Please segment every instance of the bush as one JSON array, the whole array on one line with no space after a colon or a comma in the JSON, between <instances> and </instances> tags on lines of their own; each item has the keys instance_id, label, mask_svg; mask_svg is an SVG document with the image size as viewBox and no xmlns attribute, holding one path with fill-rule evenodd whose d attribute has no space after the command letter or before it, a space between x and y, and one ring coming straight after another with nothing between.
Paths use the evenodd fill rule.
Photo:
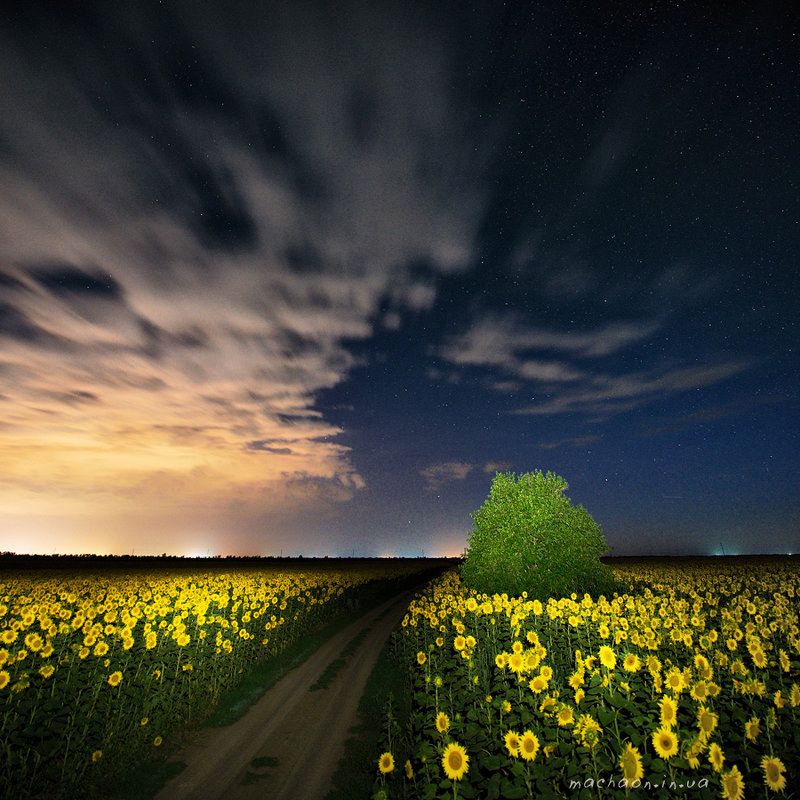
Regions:
<instances>
[{"instance_id":1,"label":"bush","mask_svg":"<svg viewBox=\"0 0 800 800\"><path fill-rule=\"evenodd\" d=\"M500 593L517 596L526 591L530 597L544 600L550 596L567 596L574 592L596 595L614 590L612 572L598 560L608 548L600 528L582 506L575 507L563 493L569 488L566 480L552 473L537 471L517 476L513 473L496 473L488 498L481 508L471 515L474 522L461 572L462 580L475 591L489 594Z\"/></svg>"}]
</instances>

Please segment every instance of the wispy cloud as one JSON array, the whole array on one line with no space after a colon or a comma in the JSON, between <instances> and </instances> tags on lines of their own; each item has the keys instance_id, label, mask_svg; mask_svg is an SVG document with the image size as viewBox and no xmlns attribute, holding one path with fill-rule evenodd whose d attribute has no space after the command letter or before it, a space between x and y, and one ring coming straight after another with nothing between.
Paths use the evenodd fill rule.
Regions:
<instances>
[{"instance_id":1,"label":"wispy cloud","mask_svg":"<svg viewBox=\"0 0 800 800\"><path fill-rule=\"evenodd\" d=\"M483 472L487 474L493 474L497 472L504 472L509 470L514 465L510 462L487 462L483 467Z\"/></svg>"},{"instance_id":2,"label":"wispy cloud","mask_svg":"<svg viewBox=\"0 0 800 800\"><path fill-rule=\"evenodd\" d=\"M511 392L530 397L530 402L514 410L514 414L545 415L577 412L601 418L640 406L656 398L715 384L752 367L753 361L745 359L722 359L702 365L682 366L672 364L620 373L603 370L603 357L640 345L655 335L664 324L657 321L634 322L624 321L608 323L593 330L577 332L552 330L526 325L518 315L483 317L463 335L451 339L440 349L440 355L453 365L487 370L489 385L501 392Z\"/></svg>"},{"instance_id":3,"label":"wispy cloud","mask_svg":"<svg viewBox=\"0 0 800 800\"><path fill-rule=\"evenodd\" d=\"M565 446L572 447L583 447L599 441L602 437L598 435L585 435L587 436L570 437L551 442L541 443L538 446L542 449L548 450L557 449Z\"/></svg>"},{"instance_id":4,"label":"wispy cloud","mask_svg":"<svg viewBox=\"0 0 800 800\"><path fill-rule=\"evenodd\" d=\"M449 484L458 481L463 480L475 469L475 465L470 463L457 461L449 461L430 465L420 471L420 475L424 478L426 490L432 492L439 491Z\"/></svg>"}]
</instances>

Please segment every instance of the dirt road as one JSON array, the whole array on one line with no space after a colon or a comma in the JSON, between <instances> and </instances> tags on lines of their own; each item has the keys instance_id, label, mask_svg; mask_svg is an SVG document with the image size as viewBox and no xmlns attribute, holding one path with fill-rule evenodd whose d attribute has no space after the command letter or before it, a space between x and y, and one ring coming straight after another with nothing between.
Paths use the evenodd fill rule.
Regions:
<instances>
[{"instance_id":1,"label":"dirt road","mask_svg":"<svg viewBox=\"0 0 800 800\"><path fill-rule=\"evenodd\" d=\"M274 686L235 724L223 728L205 729L174 758L187 764L186 768L162 788L155 800L311 800L322 799L330 789L331 777L344 751L344 743L350 728L359 723L358 705L367 680L389 635L407 608L412 592L406 591L362 616L330 639L305 662L291 671ZM326 688L310 690L346 647L351 652Z\"/></svg>"}]
</instances>

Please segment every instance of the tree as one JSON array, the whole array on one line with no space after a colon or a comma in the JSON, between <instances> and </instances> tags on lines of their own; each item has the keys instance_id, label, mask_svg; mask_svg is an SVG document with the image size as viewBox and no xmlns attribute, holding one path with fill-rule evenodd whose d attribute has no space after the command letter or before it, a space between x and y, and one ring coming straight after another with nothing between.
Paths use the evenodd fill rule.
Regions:
<instances>
[{"instance_id":1,"label":"tree","mask_svg":"<svg viewBox=\"0 0 800 800\"><path fill-rule=\"evenodd\" d=\"M526 591L529 596L544 600L551 596L567 596L574 592L595 594L612 591L614 584L611 571L598 559L608 548L599 526L582 506L575 507L564 493L568 488L567 482L558 475L537 471L517 476L513 473L497 473L493 480L488 498L480 509L471 515L474 522L461 572L463 582L478 592L519 595Z\"/></svg>"}]
</instances>

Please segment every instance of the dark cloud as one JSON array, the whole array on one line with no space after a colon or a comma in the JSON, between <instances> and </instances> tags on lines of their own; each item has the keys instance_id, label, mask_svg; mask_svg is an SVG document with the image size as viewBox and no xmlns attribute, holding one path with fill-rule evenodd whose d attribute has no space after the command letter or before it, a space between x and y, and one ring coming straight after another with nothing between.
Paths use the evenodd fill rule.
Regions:
<instances>
[{"instance_id":1,"label":"dark cloud","mask_svg":"<svg viewBox=\"0 0 800 800\"><path fill-rule=\"evenodd\" d=\"M23 311L11 304L0 301L0 337L7 337L18 341L24 344L37 346L56 351L62 351L69 348L69 342L62 337L55 335L33 322Z\"/></svg>"},{"instance_id":2,"label":"dark cloud","mask_svg":"<svg viewBox=\"0 0 800 800\"><path fill-rule=\"evenodd\" d=\"M93 404L101 401L97 394L81 390L75 390L68 392L54 394L54 399L69 406L73 406L85 404Z\"/></svg>"},{"instance_id":3,"label":"dark cloud","mask_svg":"<svg viewBox=\"0 0 800 800\"><path fill-rule=\"evenodd\" d=\"M55 295L65 297L73 296L94 297L100 299L113 301L122 300L124 294L121 286L110 274L97 270L85 270L65 264L54 264L50 265L32 266L27 267L28 272L42 286Z\"/></svg>"},{"instance_id":4,"label":"dark cloud","mask_svg":"<svg viewBox=\"0 0 800 800\"><path fill-rule=\"evenodd\" d=\"M292 451L291 448L283 447L277 447L265 441L251 441L246 444L246 449L250 451L268 452L278 454L291 455Z\"/></svg>"}]
</instances>

